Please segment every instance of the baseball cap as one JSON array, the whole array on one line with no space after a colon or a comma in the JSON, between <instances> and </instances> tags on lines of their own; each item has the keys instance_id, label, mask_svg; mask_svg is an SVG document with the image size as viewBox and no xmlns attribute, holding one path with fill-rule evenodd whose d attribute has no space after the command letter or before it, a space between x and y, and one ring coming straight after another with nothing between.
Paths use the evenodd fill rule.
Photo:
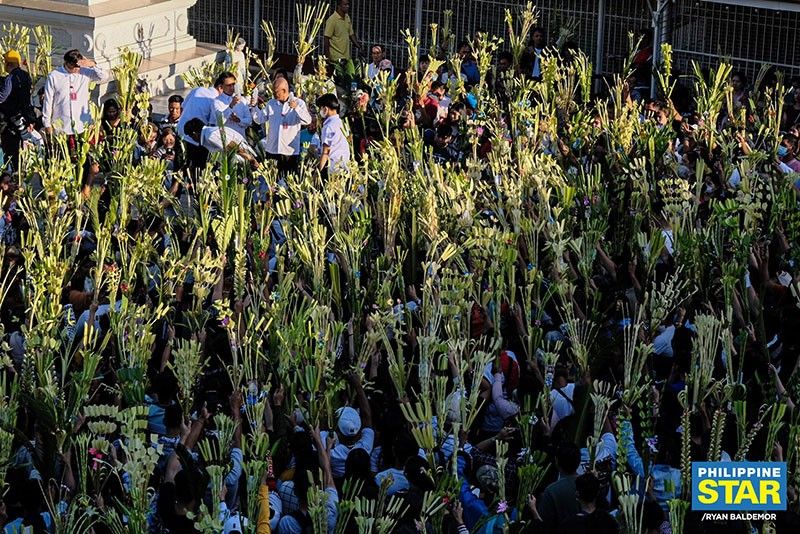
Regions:
<instances>
[{"instance_id":1,"label":"baseball cap","mask_svg":"<svg viewBox=\"0 0 800 534\"><path fill-rule=\"evenodd\" d=\"M379 64L379 69L382 70L392 70L393 66L391 61L388 59L383 59Z\"/></svg>"},{"instance_id":2,"label":"baseball cap","mask_svg":"<svg viewBox=\"0 0 800 534\"><path fill-rule=\"evenodd\" d=\"M361 428L361 420L357 411L351 407L344 407L337 410L338 422L338 430L343 436L350 437L355 436Z\"/></svg>"},{"instance_id":3,"label":"baseball cap","mask_svg":"<svg viewBox=\"0 0 800 534\"><path fill-rule=\"evenodd\" d=\"M21 64L21 57L19 52L15 50L10 50L5 53L4 58L5 63L12 63Z\"/></svg>"},{"instance_id":4,"label":"baseball cap","mask_svg":"<svg viewBox=\"0 0 800 534\"><path fill-rule=\"evenodd\" d=\"M236 533L243 534L243 527L241 519L238 514L234 514L229 517L226 521L224 525L223 534L231 534Z\"/></svg>"},{"instance_id":5,"label":"baseball cap","mask_svg":"<svg viewBox=\"0 0 800 534\"><path fill-rule=\"evenodd\" d=\"M496 493L499 487L499 472L496 467L488 465L483 465L477 470L476 475L478 482L478 484L482 490L492 493Z\"/></svg>"}]
</instances>

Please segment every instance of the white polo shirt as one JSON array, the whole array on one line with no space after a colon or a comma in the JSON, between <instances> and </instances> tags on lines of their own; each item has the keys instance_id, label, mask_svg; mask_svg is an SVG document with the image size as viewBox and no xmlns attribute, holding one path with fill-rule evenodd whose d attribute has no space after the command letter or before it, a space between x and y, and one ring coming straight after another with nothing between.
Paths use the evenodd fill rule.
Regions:
<instances>
[{"instance_id":1,"label":"white polo shirt","mask_svg":"<svg viewBox=\"0 0 800 534\"><path fill-rule=\"evenodd\" d=\"M367 427L361 428L361 437L356 443L349 447L343 444L336 438L336 443L330 452L331 471L334 478L342 478L345 473L345 465L347 457L352 450L359 448L364 449L370 455L374 444L374 429ZM325 443L327 438L328 432L321 433L322 442Z\"/></svg>"},{"instance_id":2,"label":"white polo shirt","mask_svg":"<svg viewBox=\"0 0 800 534\"><path fill-rule=\"evenodd\" d=\"M329 171L334 172L346 168L350 158L350 147L347 139L344 133L342 120L338 114L327 118L323 124L321 132L321 141L323 145L330 147L329 158Z\"/></svg>"},{"instance_id":3,"label":"white polo shirt","mask_svg":"<svg viewBox=\"0 0 800 534\"><path fill-rule=\"evenodd\" d=\"M266 153L276 155L295 156L300 154L301 145L300 140L302 127L311 123L311 116L306 104L303 100L295 97L291 92L286 102L281 102L274 98L269 100L263 109L256 108L253 112L253 120L258 124L265 124L266 136L263 143ZM297 101L297 106L293 110L288 103L293 99Z\"/></svg>"},{"instance_id":4,"label":"white polo shirt","mask_svg":"<svg viewBox=\"0 0 800 534\"><path fill-rule=\"evenodd\" d=\"M222 152L232 143L238 146L243 147L252 153L252 149L248 144L243 136L229 127L207 126L201 130L201 136L200 145L205 148L211 153ZM225 139L223 143L223 130Z\"/></svg>"},{"instance_id":5,"label":"white polo shirt","mask_svg":"<svg viewBox=\"0 0 800 534\"><path fill-rule=\"evenodd\" d=\"M183 108L182 113L177 125L177 133L183 140L196 146L196 142L184 134L184 127L186 123L193 119L197 118L207 125L214 123L214 105L219 92L215 88L199 87L192 90L187 96L183 104Z\"/></svg>"},{"instance_id":6,"label":"white polo shirt","mask_svg":"<svg viewBox=\"0 0 800 534\"><path fill-rule=\"evenodd\" d=\"M221 119L225 126L234 130L244 136L248 127L252 124L252 115L245 99L241 98L237 104L232 108L229 106L234 96L229 96L224 93L218 95L214 102L216 120ZM239 118L239 122L235 122L230 117L235 114Z\"/></svg>"},{"instance_id":7,"label":"white polo shirt","mask_svg":"<svg viewBox=\"0 0 800 534\"><path fill-rule=\"evenodd\" d=\"M105 75L104 70L98 66L90 67L81 67L77 73L70 73L62 66L50 72L46 79L42 104L42 118L44 127L53 127L56 131L71 135L82 133L85 125L91 122L91 117L89 104L90 82L101 82Z\"/></svg>"}]
</instances>

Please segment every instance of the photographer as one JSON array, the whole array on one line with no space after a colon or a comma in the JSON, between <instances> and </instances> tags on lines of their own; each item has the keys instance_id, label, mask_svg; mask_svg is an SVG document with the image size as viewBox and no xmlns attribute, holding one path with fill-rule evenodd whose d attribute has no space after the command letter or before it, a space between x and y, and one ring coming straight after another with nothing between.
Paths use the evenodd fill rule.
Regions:
<instances>
[{"instance_id":1,"label":"photographer","mask_svg":"<svg viewBox=\"0 0 800 534\"><path fill-rule=\"evenodd\" d=\"M12 166L16 168L21 142L28 132L28 127L35 119L31 103L32 80L29 74L21 68L21 57L18 51L10 50L4 54L5 69L8 73L0 90L0 141L7 161L11 161Z\"/></svg>"}]
</instances>

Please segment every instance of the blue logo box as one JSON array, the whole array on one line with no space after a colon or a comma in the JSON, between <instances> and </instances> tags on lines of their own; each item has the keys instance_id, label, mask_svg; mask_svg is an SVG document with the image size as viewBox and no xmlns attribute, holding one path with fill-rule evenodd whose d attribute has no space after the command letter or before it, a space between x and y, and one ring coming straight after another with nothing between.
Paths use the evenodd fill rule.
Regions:
<instances>
[{"instance_id":1,"label":"blue logo box","mask_svg":"<svg viewBox=\"0 0 800 534\"><path fill-rule=\"evenodd\" d=\"M786 492L787 467L785 462L692 462L692 510L707 511L783 511L787 509Z\"/></svg>"}]
</instances>

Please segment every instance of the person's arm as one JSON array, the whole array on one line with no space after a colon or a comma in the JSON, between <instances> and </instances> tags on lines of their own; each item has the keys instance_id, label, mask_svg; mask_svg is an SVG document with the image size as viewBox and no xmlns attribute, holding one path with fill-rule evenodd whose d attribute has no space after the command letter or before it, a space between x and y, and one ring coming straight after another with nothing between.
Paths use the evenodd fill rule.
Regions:
<instances>
[{"instance_id":1,"label":"person's arm","mask_svg":"<svg viewBox=\"0 0 800 534\"><path fill-rule=\"evenodd\" d=\"M299 120L299 124L302 126L306 126L310 124L312 118L307 106L304 102L299 101L296 97L293 97L292 101L290 101L289 106L293 109Z\"/></svg>"},{"instance_id":2,"label":"person's arm","mask_svg":"<svg viewBox=\"0 0 800 534\"><path fill-rule=\"evenodd\" d=\"M513 432L513 428L505 427L496 435L481 441L473 447L483 452L491 452L494 448L497 441L505 441L511 436Z\"/></svg>"},{"instance_id":3,"label":"person's arm","mask_svg":"<svg viewBox=\"0 0 800 534\"><path fill-rule=\"evenodd\" d=\"M54 100L54 95L53 76L51 75L46 79L42 104L42 118L44 129L46 134L52 134L52 115Z\"/></svg>"},{"instance_id":4,"label":"person's arm","mask_svg":"<svg viewBox=\"0 0 800 534\"><path fill-rule=\"evenodd\" d=\"M600 242L595 244L595 248L602 267L611 276L614 281L617 277L617 267L614 261L607 255Z\"/></svg>"},{"instance_id":5,"label":"person's arm","mask_svg":"<svg viewBox=\"0 0 800 534\"><path fill-rule=\"evenodd\" d=\"M324 169L327 165L329 160L330 150L330 145L323 144L322 150L322 154L319 163L319 168L320 170Z\"/></svg>"},{"instance_id":6,"label":"person's arm","mask_svg":"<svg viewBox=\"0 0 800 534\"><path fill-rule=\"evenodd\" d=\"M168 325L168 330L167 341L163 351L160 365L159 372L163 372L166 368L169 362L170 357L172 348L174 343L175 334L175 330L172 325Z\"/></svg>"},{"instance_id":7,"label":"person's arm","mask_svg":"<svg viewBox=\"0 0 800 534\"><path fill-rule=\"evenodd\" d=\"M323 484L325 488L335 488L335 484L332 473L330 461L330 454L333 443L333 438L329 435L326 443L323 445L319 428L317 427L311 431L311 436L318 453L319 464L323 472Z\"/></svg>"},{"instance_id":8,"label":"person's arm","mask_svg":"<svg viewBox=\"0 0 800 534\"><path fill-rule=\"evenodd\" d=\"M101 82L105 77L105 70L98 66L94 60L84 58L78 63L80 67L80 74L87 76L91 80L95 82Z\"/></svg>"},{"instance_id":9,"label":"person's arm","mask_svg":"<svg viewBox=\"0 0 800 534\"><path fill-rule=\"evenodd\" d=\"M0 89L0 103L5 102L12 92L13 84L11 75L10 74L5 77L2 89Z\"/></svg>"},{"instance_id":10,"label":"person's arm","mask_svg":"<svg viewBox=\"0 0 800 534\"><path fill-rule=\"evenodd\" d=\"M253 123L260 125L262 125L269 121L269 117L270 109L268 103L264 108L260 108L255 105L251 105L251 115Z\"/></svg>"},{"instance_id":11,"label":"person's arm","mask_svg":"<svg viewBox=\"0 0 800 534\"><path fill-rule=\"evenodd\" d=\"M361 383L361 380L355 372L351 372L348 377L352 385L355 390L360 410L360 415L362 422L362 427L368 428L372 428L372 417L371 406Z\"/></svg>"},{"instance_id":12,"label":"person's arm","mask_svg":"<svg viewBox=\"0 0 800 534\"><path fill-rule=\"evenodd\" d=\"M351 22L350 26L350 30L349 28L350 33L349 38L353 45L360 51L361 51L362 47L361 43L357 37L354 31L354 29Z\"/></svg>"},{"instance_id":13,"label":"person's arm","mask_svg":"<svg viewBox=\"0 0 800 534\"><path fill-rule=\"evenodd\" d=\"M232 393L229 401L231 412L231 416L236 426L235 427L232 443L232 448L241 449L242 428L241 419L242 397L241 391L236 390Z\"/></svg>"},{"instance_id":14,"label":"person's arm","mask_svg":"<svg viewBox=\"0 0 800 534\"><path fill-rule=\"evenodd\" d=\"M779 376L779 373L776 367L770 362L769 367L774 375L776 386L776 391L778 395L781 399L785 400L786 404L790 411L794 411L795 406L789 394L785 388Z\"/></svg>"},{"instance_id":15,"label":"person's arm","mask_svg":"<svg viewBox=\"0 0 800 534\"><path fill-rule=\"evenodd\" d=\"M246 128L253 124L253 118L248 106L243 102L240 101L238 107L240 112L236 114L239 119L239 125L244 128Z\"/></svg>"},{"instance_id":16,"label":"person's arm","mask_svg":"<svg viewBox=\"0 0 800 534\"><path fill-rule=\"evenodd\" d=\"M504 378L501 372L494 373L494 381L492 385L492 400L498 410L499 414L503 419L507 419L519 412L519 405L506 399L503 393L503 382Z\"/></svg>"},{"instance_id":17,"label":"person's arm","mask_svg":"<svg viewBox=\"0 0 800 534\"><path fill-rule=\"evenodd\" d=\"M189 450L193 449L199 440L205 426L210 416L210 415L205 407L203 407L197 420L193 422L189 431L185 438L181 440L185 447Z\"/></svg>"},{"instance_id":18,"label":"person's arm","mask_svg":"<svg viewBox=\"0 0 800 534\"><path fill-rule=\"evenodd\" d=\"M68 450L62 454L63 467L62 484L68 489L70 493L74 492L77 486L71 463L71 449Z\"/></svg>"},{"instance_id":19,"label":"person's arm","mask_svg":"<svg viewBox=\"0 0 800 534\"><path fill-rule=\"evenodd\" d=\"M235 97L229 105L224 103L221 99L214 99L214 112L216 120L215 123L217 123L221 118L223 123L230 119L231 115L235 113L234 112L235 102L239 102Z\"/></svg>"},{"instance_id":20,"label":"person's arm","mask_svg":"<svg viewBox=\"0 0 800 534\"><path fill-rule=\"evenodd\" d=\"M330 41L333 36L334 32L334 24L332 16L327 19L324 31L324 42L323 51L326 58L330 59Z\"/></svg>"},{"instance_id":21,"label":"person's arm","mask_svg":"<svg viewBox=\"0 0 800 534\"><path fill-rule=\"evenodd\" d=\"M264 429L269 433L274 432L274 416L269 398L263 400L265 406L263 420Z\"/></svg>"},{"instance_id":22,"label":"person's arm","mask_svg":"<svg viewBox=\"0 0 800 534\"><path fill-rule=\"evenodd\" d=\"M644 479L644 465L640 455L636 449L633 429L630 420L623 420L622 425L621 434L622 440L621 444L624 448L628 464L634 474ZM688 431L686 428L684 431Z\"/></svg>"}]
</instances>

